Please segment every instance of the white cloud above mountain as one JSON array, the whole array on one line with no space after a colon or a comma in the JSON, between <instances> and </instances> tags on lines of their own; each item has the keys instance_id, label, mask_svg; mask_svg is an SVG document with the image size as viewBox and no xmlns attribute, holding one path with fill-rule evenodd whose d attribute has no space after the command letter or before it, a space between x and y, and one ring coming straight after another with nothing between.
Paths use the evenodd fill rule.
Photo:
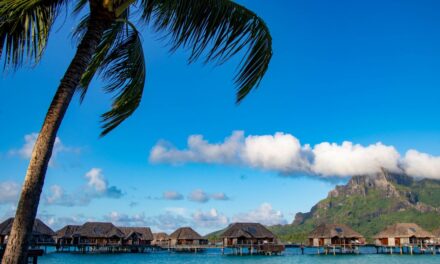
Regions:
<instances>
[{"instance_id":1,"label":"white cloud above mountain","mask_svg":"<svg viewBox=\"0 0 440 264\"><path fill-rule=\"evenodd\" d=\"M221 143L210 143L200 135L189 136L187 148L179 150L170 143L160 142L153 147L150 153L149 160L153 163L181 164L190 163L201 163L245 166L258 169L274 171L284 175L306 174L321 177L344 177L376 173L384 169L393 172L403 172L414 177L440 179L440 158L432 155L414 150L409 150L402 156L394 146L386 145L380 142L368 145L363 145L345 141L341 144L324 142L311 146L307 144L303 144L292 134L278 133L271 135L251 135L247 136L241 131L235 131Z\"/></svg>"}]
</instances>

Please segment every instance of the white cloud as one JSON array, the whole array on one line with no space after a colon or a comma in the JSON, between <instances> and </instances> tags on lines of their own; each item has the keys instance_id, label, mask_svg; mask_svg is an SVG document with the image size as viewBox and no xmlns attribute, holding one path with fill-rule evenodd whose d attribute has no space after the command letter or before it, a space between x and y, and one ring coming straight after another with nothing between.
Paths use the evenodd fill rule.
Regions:
<instances>
[{"instance_id":1,"label":"white cloud","mask_svg":"<svg viewBox=\"0 0 440 264\"><path fill-rule=\"evenodd\" d=\"M5 181L7 182L0 182L0 204L11 203L16 203L18 199L20 192L21 186L15 182L9 181Z\"/></svg>"},{"instance_id":2,"label":"white cloud","mask_svg":"<svg viewBox=\"0 0 440 264\"><path fill-rule=\"evenodd\" d=\"M436 157L425 153L421 153L415 150L409 150L406 154L403 161L403 167L406 172L411 175L418 177L438 179L440 178L440 157Z\"/></svg>"},{"instance_id":3,"label":"white cloud","mask_svg":"<svg viewBox=\"0 0 440 264\"><path fill-rule=\"evenodd\" d=\"M282 213L273 209L271 204L267 203L264 203L259 206L261 207L246 213L242 213L237 215L233 217L233 222L256 222L261 223L265 225L269 225L286 224L287 222Z\"/></svg>"},{"instance_id":4,"label":"white cloud","mask_svg":"<svg viewBox=\"0 0 440 264\"><path fill-rule=\"evenodd\" d=\"M162 199L169 200L183 200L184 198L182 194L174 191L166 191L168 192L164 192L162 197L164 198Z\"/></svg>"},{"instance_id":5,"label":"white cloud","mask_svg":"<svg viewBox=\"0 0 440 264\"><path fill-rule=\"evenodd\" d=\"M312 147L307 144L301 144L299 140L291 134L277 133L273 135L250 135L245 137L243 131L236 131L222 143L211 144L198 135L189 137L187 149L180 150L169 144L159 143L153 148L150 154L150 161L158 163L180 164L189 163L207 163L245 166L265 170L275 171L285 175L294 175L299 173L324 177L346 177L356 175L364 175L380 172L382 168L392 172L404 172L411 176L440 179L440 158L413 150L408 151L403 158L393 146L388 146L379 142L371 145L361 145L346 141L341 144L326 142L319 143Z\"/></svg>"},{"instance_id":6,"label":"white cloud","mask_svg":"<svg viewBox=\"0 0 440 264\"><path fill-rule=\"evenodd\" d=\"M45 194L43 197L47 205L72 206L84 206L89 204L93 199L102 198L112 198L117 199L121 198L123 194L121 190L115 186L109 186L107 181L104 176L101 169L97 168L93 168L84 175L87 180L87 184L79 190L74 193L66 193L62 187L58 185L54 185L50 187L50 192Z\"/></svg>"},{"instance_id":7,"label":"white cloud","mask_svg":"<svg viewBox=\"0 0 440 264\"><path fill-rule=\"evenodd\" d=\"M314 158L314 162L312 166L312 171L317 174L325 176L331 176L335 175L342 176L346 176L366 174L371 174L380 172L382 168L395 172L400 170L398 166L399 158L399 154L394 147L386 146L381 143L377 143L366 147L358 144L355 145L350 142L344 142L340 145L333 143L332 144L325 142L315 146L313 150Z\"/></svg>"},{"instance_id":8,"label":"white cloud","mask_svg":"<svg viewBox=\"0 0 440 264\"><path fill-rule=\"evenodd\" d=\"M91 170L87 172L85 176L88 180L88 181L87 185L93 188L98 192L104 192L107 188L107 182L104 178L103 173L102 175L102 170L98 168L92 168Z\"/></svg>"},{"instance_id":9,"label":"white cloud","mask_svg":"<svg viewBox=\"0 0 440 264\"><path fill-rule=\"evenodd\" d=\"M198 190L195 190L188 195L188 200L196 202L205 203L209 201L209 195L202 190L200 189L196 189Z\"/></svg>"},{"instance_id":10,"label":"white cloud","mask_svg":"<svg viewBox=\"0 0 440 264\"><path fill-rule=\"evenodd\" d=\"M302 147L298 139L291 135L281 133L276 133L273 137L272 135L256 136L248 136L245 141L242 151L242 158L244 163L252 167L260 168L270 170L276 170L282 172L303 171L308 170L309 164L308 158L309 146Z\"/></svg>"},{"instance_id":11,"label":"white cloud","mask_svg":"<svg viewBox=\"0 0 440 264\"><path fill-rule=\"evenodd\" d=\"M217 228L226 226L229 222L227 217L225 215L221 214L215 209L211 209L210 211L206 212L199 211L195 212L192 216L192 220L195 222L196 226L207 228Z\"/></svg>"},{"instance_id":12,"label":"white cloud","mask_svg":"<svg viewBox=\"0 0 440 264\"><path fill-rule=\"evenodd\" d=\"M166 142L159 142L151 151L149 161L155 163L163 163L161 162L176 164L191 162L216 163L234 163L237 159L238 152L242 143L243 137L243 132L239 131L236 131L221 144L211 144L200 135L193 135L188 138L188 150L179 150Z\"/></svg>"},{"instance_id":13,"label":"white cloud","mask_svg":"<svg viewBox=\"0 0 440 264\"><path fill-rule=\"evenodd\" d=\"M39 134L37 133L32 133L24 136L24 138L25 142L21 148L17 149L13 149L9 151L9 155L16 156L18 156L24 159L30 159L32 155L32 153L34 146ZM52 154L51 163L54 157L55 157L60 153L64 153L68 152L69 153L78 153L80 152L80 148L69 147L64 145L59 137L56 137Z\"/></svg>"}]
</instances>

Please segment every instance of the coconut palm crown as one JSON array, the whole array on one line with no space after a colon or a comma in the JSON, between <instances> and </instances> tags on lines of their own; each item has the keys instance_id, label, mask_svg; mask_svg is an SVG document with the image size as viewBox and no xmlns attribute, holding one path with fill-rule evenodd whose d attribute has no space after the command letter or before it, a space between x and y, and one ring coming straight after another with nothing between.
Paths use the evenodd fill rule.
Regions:
<instances>
[{"instance_id":1,"label":"coconut palm crown","mask_svg":"<svg viewBox=\"0 0 440 264\"><path fill-rule=\"evenodd\" d=\"M140 33L136 26L149 25L164 38L168 40L172 51L182 47L189 50L189 63L201 58L207 63L221 64L239 53L243 55L235 80L237 88L237 104L254 88L258 86L268 68L272 55L272 39L266 24L253 12L239 4L229 0L79 0L75 1L61 0L0 0L0 60L4 65L4 71L14 71L25 65L36 65L41 59L47 45L51 30L58 16L74 7L74 13L86 14L79 23L73 35L79 40L75 55L65 73L49 108L34 148L26 175L17 209L15 220L2 263L25 263L28 244L36 214L47 168L58 129L75 92L80 93L80 100L83 100L95 75L99 75L105 82L104 92L114 94L111 109L102 115L102 137L113 130L132 114L140 104L146 77L146 66Z\"/></svg>"}]
</instances>

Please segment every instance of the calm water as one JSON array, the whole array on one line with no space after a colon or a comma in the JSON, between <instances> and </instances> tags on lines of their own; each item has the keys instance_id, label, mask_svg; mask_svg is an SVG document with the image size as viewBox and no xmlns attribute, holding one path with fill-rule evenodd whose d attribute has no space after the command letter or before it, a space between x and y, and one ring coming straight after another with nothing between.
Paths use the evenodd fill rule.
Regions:
<instances>
[{"instance_id":1,"label":"calm water","mask_svg":"<svg viewBox=\"0 0 440 264\"><path fill-rule=\"evenodd\" d=\"M156 253L134 254L89 254L85 255L68 253L49 253L39 259L39 263L44 264L66 263L67 264L93 263L100 264L138 263L142 264L159 263L167 264L172 263L207 264L221 263L230 264L240 263L259 264L318 264L322 263L329 264L349 263L364 264L378 263L395 264L417 263L430 264L436 264L440 263L440 255L432 256L434 255L402 255L379 255L373 254L351 255L336 256L312 255L300 255L297 249L288 249L283 256L233 256L221 255L219 250L210 250L203 253L170 253L166 252Z\"/></svg>"}]
</instances>

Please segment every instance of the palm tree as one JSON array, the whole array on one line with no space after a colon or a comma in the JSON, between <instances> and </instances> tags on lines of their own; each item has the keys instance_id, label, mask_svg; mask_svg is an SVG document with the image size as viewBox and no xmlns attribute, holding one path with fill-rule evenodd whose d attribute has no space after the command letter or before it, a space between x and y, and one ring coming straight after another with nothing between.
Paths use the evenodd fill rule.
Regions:
<instances>
[{"instance_id":1,"label":"palm tree","mask_svg":"<svg viewBox=\"0 0 440 264\"><path fill-rule=\"evenodd\" d=\"M171 51L181 47L190 49L189 63L203 56L205 61L221 64L241 51L246 51L235 79L238 104L261 81L268 67L272 54L272 40L267 26L256 14L231 0L76 0L75 13L86 12L86 16L82 19L74 33L79 41L76 53L62 79L49 108L33 150L31 159L27 170L12 229L2 263L25 263L32 227L36 214L48 164L58 129L75 92L79 92L82 101L94 76L98 74L106 81L105 92L115 94L111 109L102 115L103 129L101 135L105 135L120 124L134 112L140 103L145 82L146 68L140 35L135 25L152 24L155 31L170 39ZM67 0L0 0L0 57L4 62L5 70L15 70L26 64L37 64L43 55L51 29L57 17L72 2Z\"/></svg>"}]
</instances>

